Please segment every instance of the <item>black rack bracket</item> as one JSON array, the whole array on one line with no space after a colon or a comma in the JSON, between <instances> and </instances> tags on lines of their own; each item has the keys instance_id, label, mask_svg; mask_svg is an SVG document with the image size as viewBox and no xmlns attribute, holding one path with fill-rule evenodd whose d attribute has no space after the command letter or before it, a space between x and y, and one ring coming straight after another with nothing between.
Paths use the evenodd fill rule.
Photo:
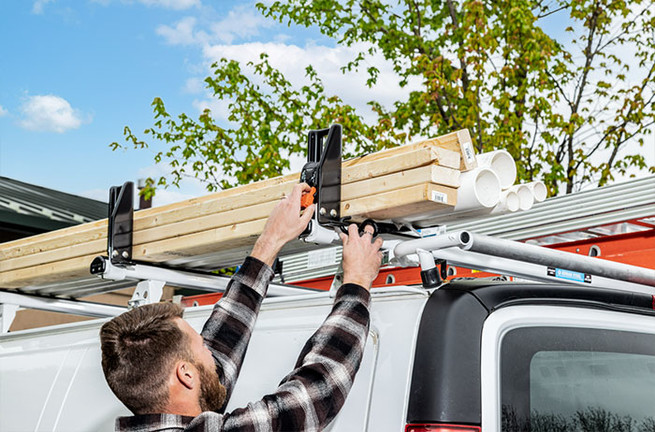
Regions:
<instances>
[{"instance_id":1,"label":"black rack bracket","mask_svg":"<svg viewBox=\"0 0 655 432\"><path fill-rule=\"evenodd\" d=\"M336 227L346 234L348 225L353 223L350 217L341 217L342 145L342 126L334 123L329 129L313 130L308 133L308 143L307 162L301 171L300 182L305 182L315 190L312 202L316 204L316 212L305 230L300 236L303 241L316 243L331 243L339 240L338 235L333 231ZM375 237L379 234L391 234L402 235L408 231L409 227L393 223L375 221L367 218L364 222L358 223L360 235L364 232L364 228L368 225L373 227Z\"/></svg>"},{"instance_id":2,"label":"black rack bracket","mask_svg":"<svg viewBox=\"0 0 655 432\"><path fill-rule=\"evenodd\" d=\"M110 188L109 195L109 203L108 226L107 249L108 255L112 263L116 264L130 262L132 258L133 230L134 196L134 186L133 182L126 182L121 186L114 186Z\"/></svg>"},{"instance_id":3,"label":"black rack bracket","mask_svg":"<svg viewBox=\"0 0 655 432\"><path fill-rule=\"evenodd\" d=\"M301 172L300 181L316 189L314 201L317 209L315 218L320 225L338 225L341 221L340 211L341 195L342 137L342 127L337 123L327 129L315 130L308 132L308 145L307 162Z\"/></svg>"}]
</instances>

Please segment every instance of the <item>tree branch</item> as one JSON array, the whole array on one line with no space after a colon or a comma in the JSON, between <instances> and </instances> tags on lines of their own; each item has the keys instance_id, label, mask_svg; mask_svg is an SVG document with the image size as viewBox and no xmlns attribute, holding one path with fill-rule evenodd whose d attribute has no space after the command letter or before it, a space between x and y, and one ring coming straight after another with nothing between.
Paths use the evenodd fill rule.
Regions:
<instances>
[{"instance_id":1,"label":"tree branch","mask_svg":"<svg viewBox=\"0 0 655 432\"><path fill-rule=\"evenodd\" d=\"M538 15L534 18L539 19L545 18L551 15L566 9L570 5L565 5L553 10L549 11L546 13Z\"/></svg>"},{"instance_id":2,"label":"tree branch","mask_svg":"<svg viewBox=\"0 0 655 432\"><path fill-rule=\"evenodd\" d=\"M460 63L460 67L462 71L462 85L463 93L467 93L469 86L468 66L464 57L461 53L458 57ZM459 29L459 24L457 14L453 0L447 0L447 3L452 23L455 29ZM463 42L459 41L460 48L464 47L463 46Z\"/></svg>"}]
</instances>

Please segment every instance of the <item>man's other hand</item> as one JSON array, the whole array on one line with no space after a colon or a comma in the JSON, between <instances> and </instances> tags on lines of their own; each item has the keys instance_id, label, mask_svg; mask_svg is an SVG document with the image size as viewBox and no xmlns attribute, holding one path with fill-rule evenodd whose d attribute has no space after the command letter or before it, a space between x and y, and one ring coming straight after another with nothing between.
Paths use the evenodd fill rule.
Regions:
<instances>
[{"instance_id":1,"label":"man's other hand","mask_svg":"<svg viewBox=\"0 0 655 432\"><path fill-rule=\"evenodd\" d=\"M298 237L307 226L312 216L315 209L314 204L306 208L302 214L300 204L302 195L309 192L310 188L305 182L295 185L290 195L283 197L276 207L273 210L266 223L262 233L255 245L251 254L254 257L271 266L279 252L286 243Z\"/></svg>"},{"instance_id":2,"label":"man's other hand","mask_svg":"<svg viewBox=\"0 0 655 432\"><path fill-rule=\"evenodd\" d=\"M342 265L344 273L344 283L353 283L361 286L368 290L371 286L379 271L383 254L380 251L383 241L380 237L373 239L373 229L370 225L364 228L364 233L360 236L356 225L352 224L348 228L348 235L342 233L340 234L343 245L343 260Z\"/></svg>"}]
</instances>

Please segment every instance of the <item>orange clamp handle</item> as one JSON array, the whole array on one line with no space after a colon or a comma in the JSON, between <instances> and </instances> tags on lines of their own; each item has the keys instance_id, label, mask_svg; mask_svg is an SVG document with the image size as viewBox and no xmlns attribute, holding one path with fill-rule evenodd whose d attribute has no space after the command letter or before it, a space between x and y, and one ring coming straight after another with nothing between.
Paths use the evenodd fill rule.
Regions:
<instances>
[{"instance_id":1,"label":"orange clamp handle","mask_svg":"<svg viewBox=\"0 0 655 432\"><path fill-rule=\"evenodd\" d=\"M302 194L301 201L301 208L306 208L310 206L314 203L314 199L316 191L316 187L311 187L310 191L303 195Z\"/></svg>"}]
</instances>

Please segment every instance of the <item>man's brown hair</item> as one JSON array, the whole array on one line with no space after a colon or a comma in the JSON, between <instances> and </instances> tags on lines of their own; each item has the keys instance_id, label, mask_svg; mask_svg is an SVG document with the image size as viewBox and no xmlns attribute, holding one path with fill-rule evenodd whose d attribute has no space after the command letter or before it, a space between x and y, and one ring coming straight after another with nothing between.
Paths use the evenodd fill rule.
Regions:
<instances>
[{"instance_id":1,"label":"man's brown hair","mask_svg":"<svg viewBox=\"0 0 655 432\"><path fill-rule=\"evenodd\" d=\"M116 317L102 326L100 333L103 372L110 388L121 402L135 414L141 414L162 412L168 400L168 379L177 360L193 361L189 338L179 327L174 318L182 318L183 309L174 303L156 303L135 308Z\"/></svg>"}]
</instances>

